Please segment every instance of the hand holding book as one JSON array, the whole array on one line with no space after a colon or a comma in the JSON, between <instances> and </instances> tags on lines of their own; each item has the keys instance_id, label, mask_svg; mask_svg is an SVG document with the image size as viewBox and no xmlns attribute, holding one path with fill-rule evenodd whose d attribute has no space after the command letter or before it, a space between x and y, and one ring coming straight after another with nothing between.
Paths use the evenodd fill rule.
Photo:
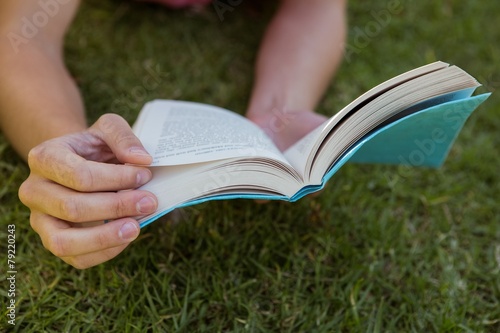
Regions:
<instances>
[{"instance_id":1,"label":"hand holding book","mask_svg":"<svg viewBox=\"0 0 500 333\"><path fill-rule=\"evenodd\" d=\"M103 116L93 125L85 131L60 137L44 142L31 151L29 159L31 171L29 178L22 184L19 193L20 198L31 210L31 226L41 237L46 248L69 264L79 268L89 267L110 259L117 255L139 235L139 224L129 216L154 213L157 207L157 201L153 193L135 189L148 182L152 176L150 171L146 168L151 162L151 157L144 149L140 141L135 137L126 121L117 115L109 114ZM111 223L104 224L103 220L113 219Z\"/></svg>"},{"instance_id":2,"label":"hand holding book","mask_svg":"<svg viewBox=\"0 0 500 333\"><path fill-rule=\"evenodd\" d=\"M247 119L227 110L204 104L175 101L156 101L148 103L142 110L134 127L135 132L153 158L153 180L141 188L155 193L159 201L159 208L156 213L139 219L142 227L173 209L206 201L237 198L272 199L295 201L307 194L320 190L328 179L348 160L366 162L405 163L404 154L411 153L415 142L425 142L435 134L436 129L441 129L440 143L424 156L418 165L438 166L442 163L466 119L475 108L487 98L488 94L470 97L479 84L474 78L459 68L442 62L437 62L408 72L385 82L359 97L327 121L310 113L298 113L290 129L294 129L276 141L283 147L298 136L319 124L316 128L282 153L272 142L272 137Z\"/></svg>"}]
</instances>

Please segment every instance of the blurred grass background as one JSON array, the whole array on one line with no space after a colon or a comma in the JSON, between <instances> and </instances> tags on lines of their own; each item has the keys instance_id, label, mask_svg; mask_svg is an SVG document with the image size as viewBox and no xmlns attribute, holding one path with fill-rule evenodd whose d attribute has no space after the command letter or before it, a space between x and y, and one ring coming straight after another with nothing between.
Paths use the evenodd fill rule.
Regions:
<instances>
[{"instance_id":1,"label":"blurred grass background","mask_svg":"<svg viewBox=\"0 0 500 333\"><path fill-rule=\"evenodd\" d=\"M345 165L319 197L305 199L293 204L274 202L264 205L242 200L205 203L179 212L182 222L173 226L168 216L144 229L139 239L115 260L83 272L70 267L44 249L37 235L29 227L29 211L17 199L17 188L30 172L2 137L0 143L0 295L6 300L7 224L17 224L17 332L428 332L500 332L500 152L500 99L495 91L500 89L500 30L497 23L500 12L499 1L439 0L430 2L400 1L401 11L374 37L343 64L318 111L330 116L371 87L405 71L439 59L460 66L476 77L493 95L469 120L442 169L414 169L409 175L399 167L372 165ZM212 6L201 12L171 10L132 2L86 0L67 37L67 64L82 90L90 123L106 112L118 112L132 123L143 103L155 98L183 99L215 104L244 114L252 81L253 60L262 34L275 5L244 1L221 20ZM354 47L358 29L364 30L379 12L398 0L349 3L349 45ZM0 327L8 328L3 304Z\"/></svg>"}]
</instances>

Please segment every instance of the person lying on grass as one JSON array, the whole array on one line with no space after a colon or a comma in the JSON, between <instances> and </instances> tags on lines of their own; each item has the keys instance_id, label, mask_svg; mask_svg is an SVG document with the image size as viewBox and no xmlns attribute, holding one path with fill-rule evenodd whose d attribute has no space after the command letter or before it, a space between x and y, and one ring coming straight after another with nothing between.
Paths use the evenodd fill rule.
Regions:
<instances>
[{"instance_id":1,"label":"person lying on grass","mask_svg":"<svg viewBox=\"0 0 500 333\"><path fill-rule=\"evenodd\" d=\"M132 216L148 215L157 209L157 200L152 193L135 189L151 180L152 175L147 166L153 161L123 118L115 114L104 114L93 125L87 126L83 103L78 88L65 67L63 55L63 42L65 34L80 4L80 0L1 0L0 6L0 122L1 130L19 154L28 161L31 173L19 190L20 200L31 209L30 224L41 238L44 246L67 263L81 269L102 263L118 255L140 234L139 225ZM323 122L326 118L313 112L341 59L345 32L345 0L282 0L265 33L257 58L254 85L246 116L265 130L282 151ZM43 6L58 6L58 11L36 35L25 43L17 44L5 36L21 35L24 22L40 11ZM151 0L164 5L178 8L195 4L208 4L209 0ZM294 114L279 131L272 131L270 123L276 120L275 110ZM112 221L91 227L78 227L89 221Z\"/></svg>"}]
</instances>

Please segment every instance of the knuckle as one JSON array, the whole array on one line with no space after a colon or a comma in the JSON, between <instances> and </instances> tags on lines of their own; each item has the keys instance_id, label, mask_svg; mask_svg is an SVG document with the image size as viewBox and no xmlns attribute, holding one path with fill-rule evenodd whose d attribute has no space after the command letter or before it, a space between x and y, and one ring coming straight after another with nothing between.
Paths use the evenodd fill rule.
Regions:
<instances>
[{"instance_id":1,"label":"knuckle","mask_svg":"<svg viewBox=\"0 0 500 333\"><path fill-rule=\"evenodd\" d=\"M109 246L110 248L110 243L109 239L105 233L100 232L97 236L97 243L100 249L103 250L108 248Z\"/></svg>"},{"instance_id":2,"label":"knuckle","mask_svg":"<svg viewBox=\"0 0 500 333\"><path fill-rule=\"evenodd\" d=\"M134 167L128 166L117 166L113 175L112 181L115 185L121 189L125 189L138 187L137 182L138 184L138 173Z\"/></svg>"},{"instance_id":3,"label":"knuckle","mask_svg":"<svg viewBox=\"0 0 500 333\"><path fill-rule=\"evenodd\" d=\"M127 200L119 195L117 195L115 205L114 203L115 217L123 217L128 215L127 212L128 214L129 207L135 207L134 203L127 202Z\"/></svg>"},{"instance_id":4,"label":"knuckle","mask_svg":"<svg viewBox=\"0 0 500 333\"><path fill-rule=\"evenodd\" d=\"M61 217L65 220L73 222L83 222L83 214L84 210L81 207L78 201L71 197L68 197L60 201L59 206L59 210Z\"/></svg>"},{"instance_id":5,"label":"knuckle","mask_svg":"<svg viewBox=\"0 0 500 333\"><path fill-rule=\"evenodd\" d=\"M41 164L43 164L44 159L47 154L46 153L46 147L42 144L31 149L28 154L28 165L29 165L31 169Z\"/></svg>"},{"instance_id":6,"label":"knuckle","mask_svg":"<svg viewBox=\"0 0 500 333\"><path fill-rule=\"evenodd\" d=\"M73 177L71 179L72 184L71 188L84 192L92 191L95 184L94 178L92 172L86 164L80 164L76 167L75 165Z\"/></svg>"},{"instance_id":7,"label":"knuckle","mask_svg":"<svg viewBox=\"0 0 500 333\"><path fill-rule=\"evenodd\" d=\"M109 113L102 115L96 122L96 127L101 131L106 134L110 134L116 132L117 126L118 123L122 121L121 117L115 114Z\"/></svg>"},{"instance_id":8,"label":"knuckle","mask_svg":"<svg viewBox=\"0 0 500 333\"><path fill-rule=\"evenodd\" d=\"M125 146L125 147L129 146L136 145L138 140L136 136L132 133L122 133L124 132L117 134L117 136L115 140L116 144L120 146Z\"/></svg>"},{"instance_id":9,"label":"knuckle","mask_svg":"<svg viewBox=\"0 0 500 333\"><path fill-rule=\"evenodd\" d=\"M27 206L32 202L32 195L33 191L32 191L30 179L29 178L24 182L22 183L18 191L18 195L21 202Z\"/></svg>"},{"instance_id":10,"label":"knuckle","mask_svg":"<svg viewBox=\"0 0 500 333\"><path fill-rule=\"evenodd\" d=\"M114 113L105 113L99 117L98 122L102 124L105 123L110 123L112 124L123 119L122 117Z\"/></svg>"},{"instance_id":11,"label":"knuckle","mask_svg":"<svg viewBox=\"0 0 500 333\"><path fill-rule=\"evenodd\" d=\"M39 226L39 219L32 213L30 216L29 220L31 228L35 231L35 232L40 233Z\"/></svg>"},{"instance_id":12,"label":"knuckle","mask_svg":"<svg viewBox=\"0 0 500 333\"><path fill-rule=\"evenodd\" d=\"M117 184L121 187L126 188L132 186L137 186L137 177L136 173L124 172L122 172L117 174L117 180L116 178Z\"/></svg>"},{"instance_id":13,"label":"knuckle","mask_svg":"<svg viewBox=\"0 0 500 333\"><path fill-rule=\"evenodd\" d=\"M67 256L67 244L64 238L60 237L58 234L54 234L45 239L42 239L42 242L45 248L58 257L62 257Z\"/></svg>"},{"instance_id":14,"label":"knuckle","mask_svg":"<svg viewBox=\"0 0 500 333\"><path fill-rule=\"evenodd\" d=\"M65 260L65 262L77 269L82 270L92 267L88 263L81 259L77 257L72 257L71 259L67 260Z\"/></svg>"},{"instance_id":15,"label":"knuckle","mask_svg":"<svg viewBox=\"0 0 500 333\"><path fill-rule=\"evenodd\" d=\"M37 222L34 216L34 214L30 214L30 216L29 220L31 228L37 232L35 228L36 228L37 224Z\"/></svg>"}]
</instances>

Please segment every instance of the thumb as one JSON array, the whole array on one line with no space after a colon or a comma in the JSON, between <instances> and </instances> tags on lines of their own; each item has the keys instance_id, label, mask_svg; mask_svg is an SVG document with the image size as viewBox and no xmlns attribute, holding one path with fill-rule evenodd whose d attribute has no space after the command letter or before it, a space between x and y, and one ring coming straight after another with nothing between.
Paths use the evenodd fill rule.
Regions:
<instances>
[{"instance_id":1,"label":"thumb","mask_svg":"<svg viewBox=\"0 0 500 333\"><path fill-rule=\"evenodd\" d=\"M105 114L98 119L89 129L107 144L118 160L122 163L126 163L140 165L150 165L152 162L152 157L146 150L138 138L136 137L126 120L117 114Z\"/></svg>"}]
</instances>

